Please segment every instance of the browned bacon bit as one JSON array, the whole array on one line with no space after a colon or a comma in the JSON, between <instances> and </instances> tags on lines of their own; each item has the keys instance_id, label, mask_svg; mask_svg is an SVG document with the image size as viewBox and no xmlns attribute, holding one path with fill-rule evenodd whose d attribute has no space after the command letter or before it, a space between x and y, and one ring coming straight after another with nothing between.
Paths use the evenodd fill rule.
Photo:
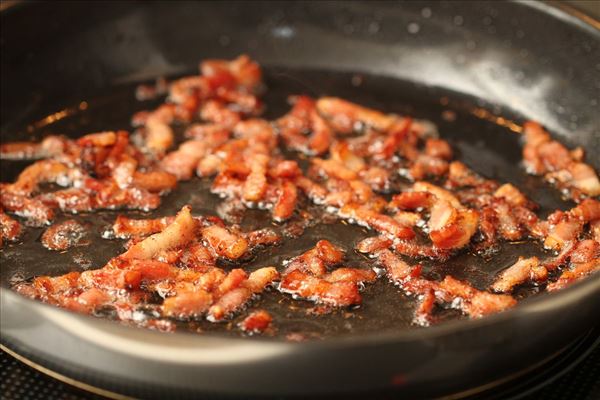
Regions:
<instances>
[{"instance_id":1,"label":"browned bacon bit","mask_svg":"<svg viewBox=\"0 0 600 400\"><path fill-rule=\"evenodd\" d=\"M35 226L49 225L54 217L54 213L53 209L45 204L40 199L27 197L23 195L13 193L6 189L6 185L0 185L0 202L3 208L17 215L26 219L28 224Z\"/></svg>"},{"instance_id":2,"label":"browned bacon bit","mask_svg":"<svg viewBox=\"0 0 600 400\"><path fill-rule=\"evenodd\" d=\"M280 284L280 291L300 297L321 304L325 304L334 307L343 307L360 304L362 300L359 292L358 287L355 283L343 281L339 282L330 282L324 279L316 277L310 274L297 269L290 272L284 275Z\"/></svg>"},{"instance_id":3,"label":"browned bacon bit","mask_svg":"<svg viewBox=\"0 0 600 400\"><path fill-rule=\"evenodd\" d=\"M417 325L424 326L428 326L432 323L433 319L432 313L435 306L436 299L434 289L427 289L421 297L413 318L413 323Z\"/></svg>"},{"instance_id":4,"label":"browned bacon bit","mask_svg":"<svg viewBox=\"0 0 600 400\"><path fill-rule=\"evenodd\" d=\"M444 280L440 282L437 290L442 292L445 298L459 299L460 304L458 306L463 312L473 317L478 318L490 314L499 312L514 307L517 302L511 295L494 294L478 290L469 285L468 283L457 280L447 275Z\"/></svg>"},{"instance_id":5,"label":"browned bacon bit","mask_svg":"<svg viewBox=\"0 0 600 400\"><path fill-rule=\"evenodd\" d=\"M261 334L265 333L270 327L273 320L272 316L268 312L264 310L257 310L252 312L242 321L238 325L240 329L248 335Z\"/></svg>"},{"instance_id":6,"label":"browned bacon bit","mask_svg":"<svg viewBox=\"0 0 600 400\"><path fill-rule=\"evenodd\" d=\"M173 222L173 217L167 217L155 219L132 219L120 214L116 219L112 227L115 237L123 239L127 238L147 236L164 230L167 226Z\"/></svg>"},{"instance_id":7,"label":"browned bacon bit","mask_svg":"<svg viewBox=\"0 0 600 400\"><path fill-rule=\"evenodd\" d=\"M386 268L388 277L408 294L419 295L425 295L433 289L437 302L449 304L462 310L466 314L476 318L488 314L502 311L515 305L517 301L508 295L499 295L477 290L465 282L459 281L447 275L442 282L431 281L421 277L421 267L408 265L388 250L382 250L377 255L379 262Z\"/></svg>"},{"instance_id":8,"label":"browned bacon bit","mask_svg":"<svg viewBox=\"0 0 600 400\"><path fill-rule=\"evenodd\" d=\"M272 211L273 219L278 222L284 221L292 216L295 210L298 196L296 185L285 179L278 188L278 196Z\"/></svg>"},{"instance_id":9,"label":"browned bacon bit","mask_svg":"<svg viewBox=\"0 0 600 400\"><path fill-rule=\"evenodd\" d=\"M384 114L378 111L361 106L338 98L330 97L324 97L317 100L316 105L318 111L322 116L326 118L333 128L340 133L350 133L354 131L361 130L364 126L368 126L382 132L387 131L396 120L397 117Z\"/></svg>"},{"instance_id":10,"label":"browned bacon bit","mask_svg":"<svg viewBox=\"0 0 600 400\"><path fill-rule=\"evenodd\" d=\"M56 250L61 251L69 249L69 248L80 244L86 233L85 227L80 223L72 219L60 223L56 223L47 229L42 236L41 239L43 246L50 250Z\"/></svg>"},{"instance_id":11,"label":"browned bacon bit","mask_svg":"<svg viewBox=\"0 0 600 400\"><path fill-rule=\"evenodd\" d=\"M298 269L304 272L308 272L314 275L319 276L323 275L327 272L327 267L332 266L341 262L343 258L343 253L341 249L335 246L330 242L326 240L321 240L316 243L315 247L298 256L293 258L285 263L286 267L284 275Z\"/></svg>"},{"instance_id":12,"label":"browned bacon bit","mask_svg":"<svg viewBox=\"0 0 600 400\"><path fill-rule=\"evenodd\" d=\"M574 282L581 279L586 276L596 272L600 269L600 261L598 259L587 262L574 264L574 268L564 270L556 282L548 284L547 289L550 292L562 289L568 286Z\"/></svg>"},{"instance_id":13,"label":"browned bacon bit","mask_svg":"<svg viewBox=\"0 0 600 400\"><path fill-rule=\"evenodd\" d=\"M415 235L415 233L411 227L403 224L389 216L375 212L364 206L352 205L349 205L342 207L338 214L343 218L347 219L350 221L377 231L390 237L396 239L412 239Z\"/></svg>"},{"instance_id":14,"label":"browned bacon bit","mask_svg":"<svg viewBox=\"0 0 600 400\"><path fill-rule=\"evenodd\" d=\"M322 277L329 282L352 282L358 284L365 282L374 282L377 278L377 274L372 270L365 270L353 268L340 267Z\"/></svg>"},{"instance_id":15,"label":"browned bacon bit","mask_svg":"<svg viewBox=\"0 0 600 400\"><path fill-rule=\"evenodd\" d=\"M547 269L542 264L541 266L538 257L524 258L520 257L516 263L501 272L491 287L492 290L496 292L509 292L516 286L530 280L537 281L537 282L546 280L548 275Z\"/></svg>"},{"instance_id":16,"label":"browned bacon bit","mask_svg":"<svg viewBox=\"0 0 600 400\"><path fill-rule=\"evenodd\" d=\"M3 212L2 208L0 208L0 248L5 241L10 241L8 242L16 241L22 233L22 228L20 223L9 216Z\"/></svg>"},{"instance_id":17,"label":"browned bacon bit","mask_svg":"<svg viewBox=\"0 0 600 400\"><path fill-rule=\"evenodd\" d=\"M294 96L289 99L293 106L289 113L282 117L277 122L278 130L286 145L291 149L309 154L319 155L324 153L328 150L333 138L333 134L330 127L321 116L317 113L314 100L307 96ZM309 133L309 137L304 135Z\"/></svg>"},{"instance_id":18,"label":"browned bacon bit","mask_svg":"<svg viewBox=\"0 0 600 400\"><path fill-rule=\"evenodd\" d=\"M229 315L242 307L255 295L263 291L269 285L280 277L274 267L266 267L255 271L248 276L246 280L240 280L239 283L222 295L209 309L207 319L213 322L221 321Z\"/></svg>"},{"instance_id":19,"label":"browned bacon bit","mask_svg":"<svg viewBox=\"0 0 600 400\"><path fill-rule=\"evenodd\" d=\"M198 224L192 217L190 206L185 206L180 211L175 218L172 223L168 225L165 229L160 232L148 237L132 246L127 252L123 254L123 258L136 259L151 259L161 251L182 246L190 242L196 233Z\"/></svg>"},{"instance_id":20,"label":"browned bacon bit","mask_svg":"<svg viewBox=\"0 0 600 400\"><path fill-rule=\"evenodd\" d=\"M550 135L537 123L529 121L524 125L525 145L523 152L524 163L528 172L537 175L544 175L546 180L553 183L560 189L564 190L573 200L578 201L585 197L600 196L600 181L594 169L581 161L581 151L573 153L560 143L551 139Z\"/></svg>"},{"instance_id":21,"label":"browned bacon bit","mask_svg":"<svg viewBox=\"0 0 600 400\"><path fill-rule=\"evenodd\" d=\"M360 285L364 282L373 282L377 277L374 271L363 270L343 267L328 273L326 268L342 262L343 254L341 250L324 239L316 243L314 248L288 261L279 288L281 292L291 294L314 302L332 307L342 307L360 304L361 298L359 291Z\"/></svg>"},{"instance_id":22,"label":"browned bacon bit","mask_svg":"<svg viewBox=\"0 0 600 400\"><path fill-rule=\"evenodd\" d=\"M246 252L248 248L248 241L241 236L231 233L228 229L215 225L213 225L202 229L202 236L209 246L218 256L233 260L241 258Z\"/></svg>"},{"instance_id":23,"label":"browned bacon bit","mask_svg":"<svg viewBox=\"0 0 600 400\"><path fill-rule=\"evenodd\" d=\"M281 243L281 237L274 230L267 228L257 230L246 233L246 238L251 249L257 246L262 246L275 245Z\"/></svg>"},{"instance_id":24,"label":"browned bacon bit","mask_svg":"<svg viewBox=\"0 0 600 400\"><path fill-rule=\"evenodd\" d=\"M585 199L577 206L567 212L557 211L548 216L548 226L544 242L544 246L551 249L560 250L568 244L574 242L578 237L582 231L585 224L596 221L600 219L600 201L592 199Z\"/></svg>"},{"instance_id":25,"label":"browned bacon bit","mask_svg":"<svg viewBox=\"0 0 600 400\"><path fill-rule=\"evenodd\" d=\"M371 256L375 256L377 252L388 248L392 245L393 241L385 237L378 236L376 237L372 237L361 240L356 246L356 250L362 253L370 254Z\"/></svg>"},{"instance_id":26,"label":"browned bacon bit","mask_svg":"<svg viewBox=\"0 0 600 400\"><path fill-rule=\"evenodd\" d=\"M548 284L547 291L553 291L564 288L573 282L600 269L600 243L591 239L587 239L579 242L566 248L557 258L557 260L552 260L546 264L551 267L555 267L566 262L566 257L570 258L571 268L563 271L556 282Z\"/></svg>"}]
</instances>

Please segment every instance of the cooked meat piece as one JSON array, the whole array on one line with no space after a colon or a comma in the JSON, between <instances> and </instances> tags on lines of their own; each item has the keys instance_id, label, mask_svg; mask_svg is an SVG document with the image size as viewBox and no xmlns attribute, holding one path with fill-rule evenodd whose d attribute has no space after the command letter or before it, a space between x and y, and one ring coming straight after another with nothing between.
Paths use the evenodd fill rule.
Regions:
<instances>
[{"instance_id":1,"label":"cooked meat piece","mask_svg":"<svg viewBox=\"0 0 600 400\"><path fill-rule=\"evenodd\" d=\"M190 242L196 233L197 229L197 222L192 218L190 206L185 206L179 212L171 224L170 224L162 231L146 238L132 246L122 257L132 259L151 259L161 251L176 248L182 246Z\"/></svg>"},{"instance_id":2,"label":"cooked meat piece","mask_svg":"<svg viewBox=\"0 0 600 400\"><path fill-rule=\"evenodd\" d=\"M316 105L317 110L322 116L326 118L333 128L340 133L349 133L353 131L361 129L361 126L368 126L383 132L387 131L395 121L396 117L383 114L378 111L361 106L338 98L330 97L324 97L317 100Z\"/></svg>"},{"instance_id":3,"label":"cooked meat piece","mask_svg":"<svg viewBox=\"0 0 600 400\"><path fill-rule=\"evenodd\" d=\"M251 312L244 320L239 323L239 328L246 333L250 335L257 334L261 334L265 332L271 326L273 319L271 315L266 311L262 309Z\"/></svg>"},{"instance_id":4,"label":"cooked meat piece","mask_svg":"<svg viewBox=\"0 0 600 400\"><path fill-rule=\"evenodd\" d=\"M0 208L0 248L5 241L13 242L18 239L22 232L22 227L20 223L3 212L2 208Z\"/></svg>"},{"instance_id":5,"label":"cooked meat piece","mask_svg":"<svg viewBox=\"0 0 600 400\"><path fill-rule=\"evenodd\" d=\"M326 280L301 271L299 268L283 275L279 291L301 297L319 304L323 304L335 307L343 307L360 304L362 300L356 283L344 281L336 282L330 282Z\"/></svg>"},{"instance_id":6,"label":"cooked meat piece","mask_svg":"<svg viewBox=\"0 0 600 400\"><path fill-rule=\"evenodd\" d=\"M41 239L43 246L50 250L64 251L74 246L80 245L87 232L85 226L74 220L70 219L61 223L56 223L47 229L42 236Z\"/></svg>"},{"instance_id":7,"label":"cooked meat piece","mask_svg":"<svg viewBox=\"0 0 600 400\"><path fill-rule=\"evenodd\" d=\"M514 287L523 283L529 280L538 281L542 281L547 280L548 272L544 266L540 265L538 257L524 258L521 257L516 263L501 272L495 282L492 284L491 289L496 292L510 292Z\"/></svg>"},{"instance_id":8,"label":"cooked meat piece","mask_svg":"<svg viewBox=\"0 0 600 400\"><path fill-rule=\"evenodd\" d=\"M248 248L248 241L241 236L231 233L225 228L215 225L213 225L202 229L202 236L218 256L227 258L233 260L239 259L241 257L245 254Z\"/></svg>"},{"instance_id":9,"label":"cooked meat piece","mask_svg":"<svg viewBox=\"0 0 600 400\"><path fill-rule=\"evenodd\" d=\"M573 200L578 201L582 198L600 196L600 181L594 169L581 161L582 157L581 151L573 153L560 143L551 139L549 134L537 123L529 121L524 126L525 146L523 150L524 163L528 172L537 175L543 175L547 181L552 182L560 189L566 191Z\"/></svg>"}]
</instances>

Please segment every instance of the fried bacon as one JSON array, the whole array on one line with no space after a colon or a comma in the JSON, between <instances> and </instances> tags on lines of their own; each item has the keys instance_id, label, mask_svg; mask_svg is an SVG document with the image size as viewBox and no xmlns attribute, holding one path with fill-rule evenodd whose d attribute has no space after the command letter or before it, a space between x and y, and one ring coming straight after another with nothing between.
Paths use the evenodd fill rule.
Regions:
<instances>
[{"instance_id":1,"label":"fried bacon","mask_svg":"<svg viewBox=\"0 0 600 400\"><path fill-rule=\"evenodd\" d=\"M342 267L327 273L328 268L340 263L343 259L343 251L326 240L321 240L311 249L301 255L290 260L285 264L286 268L279 286L281 292L290 294L321 304L332 307L343 307L360 304L362 300L359 291L360 285L364 282L373 282L377 277L374 271Z\"/></svg>"},{"instance_id":2,"label":"fried bacon","mask_svg":"<svg viewBox=\"0 0 600 400\"><path fill-rule=\"evenodd\" d=\"M178 213L173 222L160 232L148 237L129 248L123 257L131 259L150 259L157 255L159 251L166 250L182 246L191 241L196 233L197 229L197 223L193 218L191 214L191 208L187 205Z\"/></svg>"},{"instance_id":3,"label":"fried bacon","mask_svg":"<svg viewBox=\"0 0 600 400\"><path fill-rule=\"evenodd\" d=\"M555 184L560 189L566 192L573 200L578 201L586 197L600 196L600 180L592 167L582 162L582 151L571 152L562 144L551 139L550 135L537 123L529 121L524 126L525 145L523 151L523 161L528 172L537 175L544 175L545 180Z\"/></svg>"},{"instance_id":4,"label":"fried bacon","mask_svg":"<svg viewBox=\"0 0 600 400\"><path fill-rule=\"evenodd\" d=\"M279 119L276 124L280 135L290 149L313 155L323 154L328 150L333 138L333 134L329 125L320 115L316 109L314 100L306 96L294 96L289 99L293 106L289 113Z\"/></svg>"},{"instance_id":5,"label":"fried bacon","mask_svg":"<svg viewBox=\"0 0 600 400\"><path fill-rule=\"evenodd\" d=\"M227 258L233 260L239 259L241 257L245 254L248 248L248 241L244 238L231 232L225 228L215 225L213 225L202 229L201 233L203 238L218 256Z\"/></svg>"},{"instance_id":6,"label":"fried bacon","mask_svg":"<svg viewBox=\"0 0 600 400\"><path fill-rule=\"evenodd\" d=\"M503 271L492 285L491 289L496 292L510 292L514 287L523 283L529 280L538 281L543 281L547 279L548 273L547 269L542 264L541 266L538 257L524 258L521 257L516 263Z\"/></svg>"},{"instance_id":7,"label":"fried bacon","mask_svg":"<svg viewBox=\"0 0 600 400\"><path fill-rule=\"evenodd\" d=\"M81 313L108 312L121 320L156 329L173 331L175 320L205 319L221 322L241 311L250 301L273 284L280 292L318 304L312 312L323 314L336 308L360 305L362 285L377 280L376 270L345 267L343 249L321 239L312 248L284 263L282 277L273 266L250 271L246 267L255 252L282 242L282 237L298 237L317 220L358 224L377 235L356 243L356 250L373 258L404 293L419 299L413 322L421 326L436 322L436 307L453 307L474 318L511 308L517 302L508 293L521 284L550 282L546 290L554 291L597 270L600 246L600 186L597 174L584 160L584 149L567 150L537 123L525 123L523 158L528 172L542 176L578 203L572 210L552 212L545 220L537 218L537 206L514 185L485 178L455 159L451 145L439 137L432 123L372 109L335 97L312 98L302 95L288 98L292 109L274 122L259 117L265 107L258 96L263 88L261 67L245 54L233 60L204 60L198 74L138 89L137 97L145 99L169 92L162 105L133 115L132 123L137 129L131 138L126 131L102 131L75 139L49 135L39 142L17 142L0 144L0 159L36 161L23 170L14 183L0 183L0 222L2 242L17 240L24 228L12 216L24 219L24 226L50 225L55 215L109 209L156 210L164 194L176 188L178 181L198 177L212 180L211 192L223 198L216 211L228 222L243 223L245 208L268 210L275 226L247 232L216 217L194 217L187 205L174 216L136 220L120 214L111 228L115 238L128 239L125 252L111 259L104 267L55 277L40 277L16 287L22 294ZM449 276L437 281L424 276L422 266L407 260L425 258L444 261L465 247L490 256L502 240L515 242L526 239L542 242L545 248L558 252L555 256L521 258L498 274L488 293ZM86 231L83 224L70 220L49 226L40 240L47 248L60 251L81 243ZM248 334L270 332L271 315L259 309L240 321L239 328ZM175 138L183 123L185 142ZM295 160L289 159L290 151L302 153ZM235 266L224 271L219 265Z\"/></svg>"},{"instance_id":8,"label":"fried bacon","mask_svg":"<svg viewBox=\"0 0 600 400\"><path fill-rule=\"evenodd\" d=\"M64 251L71 247L79 245L86 234L86 228L80 223L71 219L60 223L56 223L47 229L42 236L41 239L43 246L50 250Z\"/></svg>"},{"instance_id":9,"label":"fried bacon","mask_svg":"<svg viewBox=\"0 0 600 400\"><path fill-rule=\"evenodd\" d=\"M363 127L368 126L383 132L387 131L396 120L396 117L384 114L378 111L355 104L339 98L329 97L324 97L317 100L316 105L317 110L331 125L337 132L344 133L350 133Z\"/></svg>"},{"instance_id":10,"label":"fried bacon","mask_svg":"<svg viewBox=\"0 0 600 400\"><path fill-rule=\"evenodd\" d=\"M5 241L14 242L19 238L22 232L22 227L20 223L4 213L0 207L0 248Z\"/></svg>"},{"instance_id":11,"label":"fried bacon","mask_svg":"<svg viewBox=\"0 0 600 400\"><path fill-rule=\"evenodd\" d=\"M467 283L457 280L448 275L440 282L425 279L421 275L421 266L411 266L397 257L390 250L383 250L377 253L378 261L386 268L388 276L393 282L404 290L407 294L429 296L432 291L438 303L445 304L459 309L469 316L477 318L485 315L502 311L512 307L516 304L516 300L508 295L499 295L477 290ZM419 323L422 318L423 306L428 319L431 314L431 305L419 306L415 318ZM426 301L431 303L431 298Z\"/></svg>"},{"instance_id":12,"label":"fried bacon","mask_svg":"<svg viewBox=\"0 0 600 400\"><path fill-rule=\"evenodd\" d=\"M261 334L267 331L271 325L273 320L272 316L266 311L261 309L252 312L242 321L238 325L241 330L247 334L252 335L257 334Z\"/></svg>"}]
</instances>

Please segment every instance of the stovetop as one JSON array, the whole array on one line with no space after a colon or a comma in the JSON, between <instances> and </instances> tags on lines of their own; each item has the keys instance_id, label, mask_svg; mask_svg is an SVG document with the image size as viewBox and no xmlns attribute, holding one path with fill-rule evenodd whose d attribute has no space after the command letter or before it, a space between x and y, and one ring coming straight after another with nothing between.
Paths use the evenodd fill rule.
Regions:
<instances>
[{"instance_id":1,"label":"stovetop","mask_svg":"<svg viewBox=\"0 0 600 400\"><path fill-rule=\"evenodd\" d=\"M536 400L595 400L600 399L600 328L596 328L576 341L566 350L550 362L515 379L474 395L460 398L466 400L503 400L507 399ZM64 400L107 399L103 396L83 390L53 378L19 361L4 351L0 351L0 398L4 400ZM382 400L395 399L394 393L379 398Z\"/></svg>"}]
</instances>

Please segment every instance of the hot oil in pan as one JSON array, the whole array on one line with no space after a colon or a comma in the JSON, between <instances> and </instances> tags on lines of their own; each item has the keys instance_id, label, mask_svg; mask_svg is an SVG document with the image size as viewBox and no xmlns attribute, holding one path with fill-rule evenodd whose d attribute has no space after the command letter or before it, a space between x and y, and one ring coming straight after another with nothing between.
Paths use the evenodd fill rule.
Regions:
<instances>
[{"instance_id":1,"label":"hot oil in pan","mask_svg":"<svg viewBox=\"0 0 600 400\"><path fill-rule=\"evenodd\" d=\"M457 158L486 177L515 184L540 205L542 217L555 208L567 209L572 205L561 201L559 195L538 179L527 176L519 166L521 148L518 136L506 128L475 116L468 105L476 102L452 94L389 78L335 72L266 68L265 78L268 88L264 98L267 109L264 118L274 119L288 111L287 96L292 94L333 95L383 110L430 120L436 123L441 135L451 143ZM274 318L275 335L281 337L298 333L311 338L417 328L411 324L415 303L383 278L364 288L361 308L340 310L327 315L316 315L313 303L294 300L273 290L250 304L249 308L266 308ZM0 251L0 281L5 286L40 275L60 275L70 271L101 267L112 257L123 251L123 241L103 239L102 235L120 212L105 211L92 214L60 216L57 220L72 218L87 222L89 229L84 245L61 252L50 252L39 243L42 229L28 228L20 243L6 246ZM130 116L137 111L155 108L162 100L139 102L134 99L135 84L116 87L92 97L54 118L45 119L19 134L11 136L11 140L23 140L32 136L37 139L48 134L65 134L74 137L96 131L130 128ZM372 268L373 262L351 250L358 241L373 234L362 228L327 219L308 229L299 239L286 240L281 246L261 250L247 267L251 269L272 265L281 269L282 261L302 253L313 246L319 239L327 239L347 250L344 264L351 267ZM500 252L489 260L466 252L444 263L423 261L427 276L440 279L448 274L467 281L484 290L492 281L497 272L515 262L519 255L528 256L540 254L539 246L532 243L504 244ZM161 206L153 213L127 212L129 216L143 218L173 215L185 204L191 204L195 214L218 215L219 198L209 193L210 181L196 178L191 181L180 183L176 190L163 198ZM235 326L243 314L228 322L215 324L204 321L180 324L178 328L217 334L240 335ZM243 215L242 226L251 229L272 225L266 211L250 210ZM0 166L4 182L14 180L26 163L2 161ZM455 310L439 312L440 321L462 317ZM519 297L526 297L539 291L536 287L524 287L515 294ZM449 104L442 99L451 99Z\"/></svg>"}]
</instances>

